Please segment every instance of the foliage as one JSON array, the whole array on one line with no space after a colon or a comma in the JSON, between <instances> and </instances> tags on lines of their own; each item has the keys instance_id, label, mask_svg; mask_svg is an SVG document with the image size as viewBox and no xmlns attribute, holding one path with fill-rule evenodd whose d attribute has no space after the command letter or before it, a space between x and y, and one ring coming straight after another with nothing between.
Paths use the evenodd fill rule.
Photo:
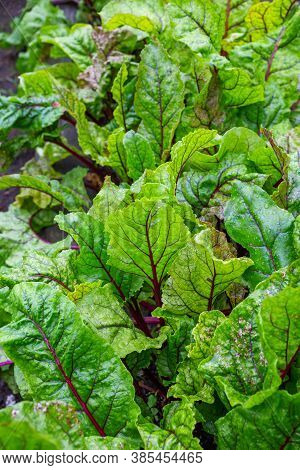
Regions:
<instances>
[{"instance_id":1,"label":"foliage","mask_svg":"<svg viewBox=\"0 0 300 470\"><path fill-rule=\"evenodd\" d=\"M9 384L23 396L21 402L0 411L0 444L2 449L186 449L299 449L299 305L300 301L299 240L299 127L297 123L299 56L299 10L294 0L253 1L197 0L136 0L80 2L75 25L49 0L28 0L26 8L11 26L11 32L0 34L0 46L18 49L17 67L20 75L15 95L0 95L0 195L18 188L15 200L0 217L0 367L12 373ZM14 175L11 164L18 166L18 156L25 148L34 150L32 159Z\"/></svg>"}]
</instances>

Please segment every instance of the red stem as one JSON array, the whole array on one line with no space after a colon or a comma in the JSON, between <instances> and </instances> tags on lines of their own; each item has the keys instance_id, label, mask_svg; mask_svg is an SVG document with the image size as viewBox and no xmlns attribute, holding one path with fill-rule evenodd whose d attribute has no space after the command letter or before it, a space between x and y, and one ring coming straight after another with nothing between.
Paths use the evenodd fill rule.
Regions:
<instances>
[{"instance_id":1,"label":"red stem","mask_svg":"<svg viewBox=\"0 0 300 470\"><path fill-rule=\"evenodd\" d=\"M144 320L146 324L153 325L159 325L164 324L164 322L162 318L154 317L144 317Z\"/></svg>"},{"instance_id":2,"label":"red stem","mask_svg":"<svg viewBox=\"0 0 300 470\"><path fill-rule=\"evenodd\" d=\"M132 299L132 303L130 302L127 303L130 313L136 324L141 331L143 331L146 336L152 338L152 336L148 326L145 321L145 319L142 314L139 308L138 302L134 299Z\"/></svg>"},{"instance_id":3,"label":"red stem","mask_svg":"<svg viewBox=\"0 0 300 470\"><path fill-rule=\"evenodd\" d=\"M223 39L227 37L229 28L229 20L231 8L231 0L227 0L226 5L226 14L225 25L225 29L223 37Z\"/></svg>"},{"instance_id":4,"label":"red stem","mask_svg":"<svg viewBox=\"0 0 300 470\"><path fill-rule=\"evenodd\" d=\"M62 148L67 151L76 158L93 172L99 175L100 176L102 176L102 172L100 168L99 168L95 165L88 159L84 156L80 154L73 149L69 147L61 141L55 140L56 139L47 138L45 140L54 144Z\"/></svg>"},{"instance_id":5,"label":"red stem","mask_svg":"<svg viewBox=\"0 0 300 470\"><path fill-rule=\"evenodd\" d=\"M280 43L281 40L286 28L284 27L282 27L282 28L277 39L276 39L273 50L267 64L267 67L265 75L265 81L267 81L268 80L271 73L271 69L274 58L278 50Z\"/></svg>"},{"instance_id":6,"label":"red stem","mask_svg":"<svg viewBox=\"0 0 300 470\"><path fill-rule=\"evenodd\" d=\"M106 434L100 426L88 408L86 404L82 399L76 389L71 380L67 375L63 368L63 367L55 351L41 327L41 326L32 320L33 323L38 330L42 337L56 364L63 377L67 384L71 392L78 402L80 406L97 431L100 435L105 438Z\"/></svg>"},{"instance_id":7,"label":"red stem","mask_svg":"<svg viewBox=\"0 0 300 470\"><path fill-rule=\"evenodd\" d=\"M297 350L285 368L286 369L281 370L280 372L280 376L282 380L283 380L290 370L291 367L300 349L300 345Z\"/></svg>"},{"instance_id":8,"label":"red stem","mask_svg":"<svg viewBox=\"0 0 300 470\"><path fill-rule=\"evenodd\" d=\"M0 362L0 367L6 366L14 364L13 361L9 360L2 362Z\"/></svg>"}]
</instances>

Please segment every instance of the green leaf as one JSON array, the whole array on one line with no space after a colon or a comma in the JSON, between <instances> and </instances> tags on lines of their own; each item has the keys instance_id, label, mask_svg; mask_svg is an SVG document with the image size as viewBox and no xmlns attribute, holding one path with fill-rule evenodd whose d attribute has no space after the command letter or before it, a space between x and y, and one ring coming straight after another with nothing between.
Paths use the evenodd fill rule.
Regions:
<instances>
[{"instance_id":1,"label":"green leaf","mask_svg":"<svg viewBox=\"0 0 300 470\"><path fill-rule=\"evenodd\" d=\"M179 363L184 359L187 354L186 350L186 346L191 342L191 335L192 331L193 323L190 318L184 317L180 323L177 329L171 333L168 334L167 343L165 347L160 351L158 352L158 356L156 364L158 372L161 377L170 381L174 381Z\"/></svg>"},{"instance_id":2,"label":"green leaf","mask_svg":"<svg viewBox=\"0 0 300 470\"><path fill-rule=\"evenodd\" d=\"M61 106L54 106L55 100L54 96L46 98L42 97L40 98L34 97L30 98L13 96L9 97L0 96L0 127L1 131L8 131L12 128L25 129L30 129L35 131L39 131L52 125L58 121L63 113L63 110Z\"/></svg>"},{"instance_id":3,"label":"green leaf","mask_svg":"<svg viewBox=\"0 0 300 470\"><path fill-rule=\"evenodd\" d=\"M96 331L99 336L107 341L112 347L117 355L123 358L134 351L140 352L146 349L155 348L159 348L166 339L165 326L161 331L159 337L153 339L145 336L140 330L135 327L132 320L114 295L110 286L107 285L103 287L98 286L90 290L76 302L77 308L86 324Z\"/></svg>"},{"instance_id":4,"label":"green leaf","mask_svg":"<svg viewBox=\"0 0 300 470\"><path fill-rule=\"evenodd\" d=\"M139 444L137 444L136 440L132 440L127 438L111 437L101 438L96 436L92 436L85 439L86 444L86 448L90 450L135 450Z\"/></svg>"},{"instance_id":5,"label":"green leaf","mask_svg":"<svg viewBox=\"0 0 300 470\"><path fill-rule=\"evenodd\" d=\"M163 297L164 307L179 315L196 315L206 310L212 310L215 302L219 295L227 289L231 283L237 280L252 263L250 259L244 258L219 259L215 256L212 245L212 236L211 231L207 229L194 236L194 237L178 254L170 270L170 276L163 290Z\"/></svg>"},{"instance_id":6,"label":"green leaf","mask_svg":"<svg viewBox=\"0 0 300 470\"><path fill-rule=\"evenodd\" d=\"M296 217L300 212L299 190L300 184L300 170L298 162L298 158L296 154L291 156L290 161L287 167L286 172L287 173L275 192L272 194L272 198L277 205L281 208L288 210L290 212Z\"/></svg>"},{"instance_id":7,"label":"green leaf","mask_svg":"<svg viewBox=\"0 0 300 470\"><path fill-rule=\"evenodd\" d=\"M264 1L253 5L249 10L246 17L246 23L248 27L251 41L255 41L264 37L268 33L279 27L283 22L291 10L295 3L293 0L275 0L271 2Z\"/></svg>"},{"instance_id":8,"label":"green leaf","mask_svg":"<svg viewBox=\"0 0 300 470\"><path fill-rule=\"evenodd\" d=\"M107 223L107 228L110 238L109 252L111 264L125 272L135 274L141 277L152 287L158 303L160 286L174 260L176 253L186 244L189 234L181 218L170 205L153 200L143 199L137 201L125 208L110 216Z\"/></svg>"},{"instance_id":9,"label":"green leaf","mask_svg":"<svg viewBox=\"0 0 300 470\"><path fill-rule=\"evenodd\" d=\"M175 184L175 175L171 164L172 163L168 162L160 165L154 170L146 170L142 176L136 182L131 185L131 192L134 193L136 198L140 199L144 198L170 201L174 202Z\"/></svg>"},{"instance_id":10,"label":"green leaf","mask_svg":"<svg viewBox=\"0 0 300 470\"><path fill-rule=\"evenodd\" d=\"M287 287L276 295L265 299L262 305L260 313L262 332L267 348L278 358L277 366L281 373L281 377L284 378L292 361L299 349L299 313L297 313L300 299L300 288Z\"/></svg>"},{"instance_id":11,"label":"green leaf","mask_svg":"<svg viewBox=\"0 0 300 470\"><path fill-rule=\"evenodd\" d=\"M259 405L251 409L246 409L240 406L236 407L224 417L219 419L216 423L218 434L218 444L220 449L243 450L295 450L299 449L300 442L299 435L299 428L300 394L292 396L285 391L281 391L276 393Z\"/></svg>"},{"instance_id":12,"label":"green leaf","mask_svg":"<svg viewBox=\"0 0 300 470\"><path fill-rule=\"evenodd\" d=\"M186 398L191 401L202 401L210 403L213 402L213 387L204 380L203 376L199 370L199 363L210 355L210 344L216 329L225 319L224 315L219 310L212 310L200 314L198 322L192 332L195 342L191 343L188 349L188 355L179 366L176 382L169 390L168 394L177 398Z\"/></svg>"},{"instance_id":13,"label":"green leaf","mask_svg":"<svg viewBox=\"0 0 300 470\"><path fill-rule=\"evenodd\" d=\"M243 404L247 409L260 403L277 389L281 382L276 367L276 357L269 355L265 355L263 342L260 334L259 313L262 303L266 297L273 297L287 286L296 287L300 282L298 263L296 262L289 267L273 273L270 277L258 285L252 294L234 308L230 315L217 329L212 340L211 346L212 356L200 364L200 370L206 379L215 386L223 399L225 393L231 405Z\"/></svg>"},{"instance_id":14,"label":"green leaf","mask_svg":"<svg viewBox=\"0 0 300 470\"><path fill-rule=\"evenodd\" d=\"M176 176L176 183L185 167L189 162L193 163L193 160L196 159L199 152L204 149L213 146L215 143L216 131L205 129L199 129L186 135L183 139L175 144L172 148L171 154L172 162L172 168Z\"/></svg>"},{"instance_id":15,"label":"green leaf","mask_svg":"<svg viewBox=\"0 0 300 470\"><path fill-rule=\"evenodd\" d=\"M0 190L6 189L11 187L28 188L45 194L49 196L50 202L53 200L55 205L62 204L67 210L78 210L86 206L87 201L80 196L76 191L66 186L60 185L55 179L48 184L47 178L41 177L35 177L27 175L22 175L14 174L0 177Z\"/></svg>"},{"instance_id":16,"label":"green leaf","mask_svg":"<svg viewBox=\"0 0 300 470\"><path fill-rule=\"evenodd\" d=\"M267 193L257 186L248 185L247 183L236 182L232 191L232 196L225 210L225 225L228 232L232 239L244 246L249 252L254 265L247 273L247 279L253 287L259 282L275 271L290 264L295 258L295 254L293 246L292 233L294 221L293 216L284 210L277 207Z\"/></svg>"},{"instance_id":17,"label":"green leaf","mask_svg":"<svg viewBox=\"0 0 300 470\"><path fill-rule=\"evenodd\" d=\"M18 266L24 254L24 251L30 247L32 250L37 249L41 249L44 247L44 243L38 239L30 226L29 222L35 211L30 211L26 209L21 209L11 205L7 212L0 212L0 257L1 265L14 266ZM52 219L49 224L51 226ZM20 239L23 242L20 244Z\"/></svg>"},{"instance_id":18,"label":"green leaf","mask_svg":"<svg viewBox=\"0 0 300 470\"><path fill-rule=\"evenodd\" d=\"M107 134L106 131L94 123L89 121L86 116L86 107L84 103L80 101L74 93L64 89L58 89L60 103L76 121L76 126L78 134L78 142L84 153L90 155L96 163L103 164L103 156L102 156L105 140Z\"/></svg>"},{"instance_id":19,"label":"green leaf","mask_svg":"<svg viewBox=\"0 0 300 470\"><path fill-rule=\"evenodd\" d=\"M171 26L174 30L173 34L176 39L183 42L194 51L206 55L215 52L219 52L221 47L221 42L224 31L224 13L215 2L208 0L172 0L169 5L169 12L171 20Z\"/></svg>"},{"instance_id":20,"label":"green leaf","mask_svg":"<svg viewBox=\"0 0 300 470\"><path fill-rule=\"evenodd\" d=\"M110 0L101 11L101 17L104 28L111 30L126 25L150 33L161 30L163 27L164 8L163 1L159 0L123 0L121 4L118 0Z\"/></svg>"},{"instance_id":21,"label":"green leaf","mask_svg":"<svg viewBox=\"0 0 300 470\"><path fill-rule=\"evenodd\" d=\"M114 81L112 89L113 98L117 102L117 106L114 112L114 116L116 121L119 126L123 128L126 133L127 131L126 118L126 114L128 110L126 108L125 96L125 92L124 85L128 77L128 73L127 68L125 63L123 63Z\"/></svg>"},{"instance_id":22,"label":"green leaf","mask_svg":"<svg viewBox=\"0 0 300 470\"><path fill-rule=\"evenodd\" d=\"M41 0L25 10L18 18L14 18L12 25L13 29L12 33L6 38L8 44L16 46L27 46L30 41L32 41L34 37L42 27L47 25L66 24L66 19L63 11L59 8L54 6L50 0Z\"/></svg>"},{"instance_id":23,"label":"green leaf","mask_svg":"<svg viewBox=\"0 0 300 470\"><path fill-rule=\"evenodd\" d=\"M40 70L36 70L32 72L24 73L20 76L20 84L19 89L23 91L26 96L33 96L37 95L42 96L50 96L56 93L55 84L57 83L70 89L75 89L76 87L79 70L75 63L68 62L61 62Z\"/></svg>"},{"instance_id":24,"label":"green leaf","mask_svg":"<svg viewBox=\"0 0 300 470\"><path fill-rule=\"evenodd\" d=\"M224 314L217 310L210 310L212 311L202 312L199 316L199 320L192 333L195 341L195 343L192 343L189 349L189 357L196 360L200 362L209 356L210 350L211 341L217 328L225 319Z\"/></svg>"},{"instance_id":25,"label":"green leaf","mask_svg":"<svg viewBox=\"0 0 300 470\"><path fill-rule=\"evenodd\" d=\"M68 35L60 37L46 38L45 42L49 43L57 47L62 50L64 54L77 64L80 70L84 71L88 66L92 65L92 56L96 51L96 45L93 39L92 35L93 29L91 25L75 24L70 30Z\"/></svg>"},{"instance_id":26,"label":"green leaf","mask_svg":"<svg viewBox=\"0 0 300 470\"><path fill-rule=\"evenodd\" d=\"M13 406L10 406L0 411L0 436L1 448L4 450L14 450L55 449L59 450L64 449L74 449L85 448L83 422L82 415L75 410L71 405L56 401L42 402L35 403L24 401Z\"/></svg>"},{"instance_id":27,"label":"green leaf","mask_svg":"<svg viewBox=\"0 0 300 470\"><path fill-rule=\"evenodd\" d=\"M22 270L18 269L16 276L18 282L23 281L29 281L50 282L57 286L61 287L65 293L72 290L75 287L77 274L76 259L77 254L72 250L56 250L51 253L45 253L41 251L36 251L32 249L29 252L25 253L22 263Z\"/></svg>"},{"instance_id":28,"label":"green leaf","mask_svg":"<svg viewBox=\"0 0 300 470\"><path fill-rule=\"evenodd\" d=\"M141 55L141 61L139 67L135 99L135 111L142 120L146 130L150 137L153 149L158 158L165 160L169 151L174 133L178 124L183 107L184 91L184 86L180 76L179 68L173 63L167 53L162 46L152 44L145 47Z\"/></svg>"},{"instance_id":29,"label":"green leaf","mask_svg":"<svg viewBox=\"0 0 300 470\"><path fill-rule=\"evenodd\" d=\"M141 135L133 131L130 131L125 134L123 142L125 148L127 159L128 172L128 176L135 180L139 178L143 174L145 169L155 169L155 156L153 151L148 141Z\"/></svg>"},{"instance_id":30,"label":"green leaf","mask_svg":"<svg viewBox=\"0 0 300 470\"><path fill-rule=\"evenodd\" d=\"M115 169L122 179L127 179L128 167L126 154L123 141L124 137L124 129L117 129L111 133L108 138L107 147L108 145L109 156L105 162L108 165Z\"/></svg>"},{"instance_id":31,"label":"green leaf","mask_svg":"<svg viewBox=\"0 0 300 470\"><path fill-rule=\"evenodd\" d=\"M272 133L271 133L265 129L261 130L268 140L269 140L270 146L266 146L265 148L257 148L249 157L263 173L270 175L269 179L272 184L273 185L278 182L281 178L285 179L290 158L283 150L283 149L278 146L274 140Z\"/></svg>"},{"instance_id":32,"label":"green leaf","mask_svg":"<svg viewBox=\"0 0 300 470\"><path fill-rule=\"evenodd\" d=\"M0 330L0 343L9 356L21 370L32 391L34 400L62 400L66 403L71 404L78 410L83 411L97 433L111 435L122 434L127 426L134 424L138 414L138 409L134 402L134 393L131 377L113 351L109 344L84 325L73 303L58 291L42 283L23 283L13 289L10 299L13 316L13 322Z\"/></svg>"},{"instance_id":33,"label":"green leaf","mask_svg":"<svg viewBox=\"0 0 300 470\"><path fill-rule=\"evenodd\" d=\"M254 82L248 72L242 68L227 66L225 66L220 69L218 74L222 84L222 99L223 105L229 108L234 107L239 107L248 105L259 102L264 100L264 90L263 86Z\"/></svg>"},{"instance_id":34,"label":"green leaf","mask_svg":"<svg viewBox=\"0 0 300 470\"><path fill-rule=\"evenodd\" d=\"M185 358L178 368L178 373L176 379L176 383L169 388L168 395L176 398L185 399L192 403L196 401L200 401L208 403L213 403L214 399L213 395L214 389L203 377L199 370L199 361L189 358Z\"/></svg>"},{"instance_id":35,"label":"green leaf","mask_svg":"<svg viewBox=\"0 0 300 470\"><path fill-rule=\"evenodd\" d=\"M139 424L138 428L144 442L145 450L192 450L202 449L197 439L193 437L193 430L196 423L194 414L193 405L185 401L176 401L164 407L164 417L161 424L161 428L151 423Z\"/></svg>"},{"instance_id":36,"label":"green leaf","mask_svg":"<svg viewBox=\"0 0 300 470\"><path fill-rule=\"evenodd\" d=\"M237 180L249 182L261 185L265 182L266 176L256 173L257 169L250 159L257 150L257 154L264 149L264 142L253 132L244 128L232 128L224 134L220 142L219 149L214 155L210 155L199 152L194 155L189 164L193 169L184 173L178 182L177 191L177 198L181 201L185 201L189 203L195 212L203 216L212 213L217 215L220 219L224 219L224 207L231 194L232 184Z\"/></svg>"},{"instance_id":37,"label":"green leaf","mask_svg":"<svg viewBox=\"0 0 300 470\"><path fill-rule=\"evenodd\" d=\"M142 285L138 277L124 273L119 270L119 265L113 268L108 264L108 237L105 231L103 222L85 213L74 212L66 215L59 214L55 219L61 229L70 234L80 247L80 253L76 261L78 276L82 281L92 281L101 280L111 283L116 294L123 300L133 295Z\"/></svg>"},{"instance_id":38,"label":"green leaf","mask_svg":"<svg viewBox=\"0 0 300 470\"><path fill-rule=\"evenodd\" d=\"M129 204L131 201L130 195L128 189L123 188L114 184L109 176L106 176L105 180L101 189L93 200L93 204L88 213L95 219L102 220L104 224L109 215L113 213L117 210L122 208Z\"/></svg>"}]
</instances>

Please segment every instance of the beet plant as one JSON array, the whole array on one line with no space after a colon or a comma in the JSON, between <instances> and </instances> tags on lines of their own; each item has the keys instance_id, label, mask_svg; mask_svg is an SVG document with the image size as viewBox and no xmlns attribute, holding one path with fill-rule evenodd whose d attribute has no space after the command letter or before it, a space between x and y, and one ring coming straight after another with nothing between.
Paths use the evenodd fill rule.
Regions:
<instances>
[{"instance_id":1,"label":"beet plant","mask_svg":"<svg viewBox=\"0 0 300 470\"><path fill-rule=\"evenodd\" d=\"M75 23L54 0L29 0L20 16L12 22L10 32L0 34L0 46L17 50L16 66L19 76L14 95L3 89L0 98L0 188L3 200L9 195L13 202L0 213L0 355L1 377L22 399L0 411L0 448L5 449L140 449L152 450L243 449L299 449L300 396L299 389L299 312L300 299L299 228L300 190L298 105L299 43L299 12L296 0L251 1L227 0L101 0L78 2ZM20 153L29 156L23 166L18 165Z\"/></svg>"}]
</instances>

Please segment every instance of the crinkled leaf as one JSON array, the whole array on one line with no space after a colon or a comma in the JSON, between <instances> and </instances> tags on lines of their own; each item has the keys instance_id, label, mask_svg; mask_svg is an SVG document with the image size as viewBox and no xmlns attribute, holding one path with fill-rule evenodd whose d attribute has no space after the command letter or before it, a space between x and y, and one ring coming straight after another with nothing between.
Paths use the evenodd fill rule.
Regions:
<instances>
[{"instance_id":1,"label":"crinkled leaf","mask_svg":"<svg viewBox=\"0 0 300 470\"><path fill-rule=\"evenodd\" d=\"M221 395L225 392L231 405L242 404L248 408L260 403L277 389L281 381L276 369L276 358L270 356L266 357L264 350L264 345L260 334L259 319L258 315L264 298L274 296L287 286L296 287L299 283L299 270L295 261L290 267L274 273L267 279L258 285L252 294L234 308L229 317L217 328L211 344L212 356L200 364L200 369L206 378L217 387Z\"/></svg>"},{"instance_id":2,"label":"crinkled leaf","mask_svg":"<svg viewBox=\"0 0 300 470\"><path fill-rule=\"evenodd\" d=\"M163 291L163 298L164 306L168 309L179 315L195 315L200 313L205 310L211 310L218 296L227 289L230 284L238 279L252 263L248 258L233 258L226 260L216 258L213 251L211 239L211 233L209 229L203 231L198 234L180 251L173 264L170 270L170 277L167 282Z\"/></svg>"},{"instance_id":3,"label":"crinkled leaf","mask_svg":"<svg viewBox=\"0 0 300 470\"><path fill-rule=\"evenodd\" d=\"M161 428L151 423L140 424L138 427L140 433L146 450L181 450L202 449L197 439L193 437L193 430L196 422L194 414L193 405L185 401L177 401L165 406L164 409L164 417L161 424Z\"/></svg>"},{"instance_id":4,"label":"crinkled leaf","mask_svg":"<svg viewBox=\"0 0 300 470\"><path fill-rule=\"evenodd\" d=\"M107 341L112 347L118 356L124 357L135 351L140 352L146 349L155 348L159 348L166 339L166 334L162 330L159 337L151 339L143 334L139 329L134 326L133 321L118 300L114 295L110 286L107 285L103 287L98 286L90 290L77 301L76 305L85 323L93 329L99 336Z\"/></svg>"},{"instance_id":5,"label":"crinkled leaf","mask_svg":"<svg viewBox=\"0 0 300 470\"><path fill-rule=\"evenodd\" d=\"M167 53L162 46L152 44L145 47L141 55L141 61L139 67L135 99L135 109L137 113L142 120L146 130L150 137L156 155L159 158L165 159L169 151L174 133L179 121L183 107L184 91L184 87L179 70L175 64L173 64Z\"/></svg>"},{"instance_id":6,"label":"crinkled leaf","mask_svg":"<svg viewBox=\"0 0 300 470\"><path fill-rule=\"evenodd\" d=\"M224 13L215 2L208 0L172 0L169 5L169 12L171 19L171 25L174 30L174 37L183 42L196 52L207 55L213 52L219 52L221 45L221 41L224 30Z\"/></svg>"},{"instance_id":7,"label":"crinkled leaf","mask_svg":"<svg viewBox=\"0 0 300 470\"><path fill-rule=\"evenodd\" d=\"M167 343L165 347L159 352L156 364L159 374L164 378L170 381L174 381L174 379L179 363L184 359L187 354L186 350L186 346L190 343L191 339L191 332L193 325L193 321L187 317L183 318L179 325L178 329L173 332L168 334Z\"/></svg>"},{"instance_id":8,"label":"crinkled leaf","mask_svg":"<svg viewBox=\"0 0 300 470\"><path fill-rule=\"evenodd\" d=\"M163 27L164 8L162 0L123 0L121 4L118 0L112 0L107 3L101 11L101 16L104 27L110 30L121 26L126 25L139 29L146 32L151 33L157 30L160 31Z\"/></svg>"},{"instance_id":9,"label":"crinkled leaf","mask_svg":"<svg viewBox=\"0 0 300 470\"><path fill-rule=\"evenodd\" d=\"M123 142L125 148L128 171L128 176L135 180L139 178L143 173L145 169L155 169L155 156L153 151L147 139L140 134L133 131L130 131L125 134Z\"/></svg>"},{"instance_id":10,"label":"crinkled leaf","mask_svg":"<svg viewBox=\"0 0 300 470\"><path fill-rule=\"evenodd\" d=\"M89 214L74 212L67 215L60 214L56 218L56 220L62 230L70 234L80 247L80 253L76 263L77 267L78 277L84 281L91 281L102 280L112 284L115 292L123 300L129 297L140 288L141 284L139 278L119 270L119 264L114 268L108 264L108 237L105 231L103 221L92 218Z\"/></svg>"},{"instance_id":11,"label":"crinkled leaf","mask_svg":"<svg viewBox=\"0 0 300 470\"><path fill-rule=\"evenodd\" d=\"M284 377L288 371L288 368L295 356L299 348L300 339L299 336L299 322L300 316L298 312L298 308L300 299L300 288L287 287L276 295L265 299L262 305L260 313L262 333L268 349L275 354L278 360L276 365L281 372L281 377Z\"/></svg>"},{"instance_id":12,"label":"crinkled leaf","mask_svg":"<svg viewBox=\"0 0 300 470\"><path fill-rule=\"evenodd\" d=\"M6 450L11 449L15 450L54 449L72 449L85 448L83 419L82 414L70 405L62 402L52 401L37 402L37 403L23 401L13 406L8 407L0 411L0 435L1 449Z\"/></svg>"},{"instance_id":13,"label":"crinkled leaf","mask_svg":"<svg viewBox=\"0 0 300 470\"><path fill-rule=\"evenodd\" d=\"M56 399L74 405L76 409L83 411L98 433L113 435L122 433L128 424L133 424L139 411L134 403L134 393L130 376L107 342L84 325L73 303L58 291L44 284L23 283L15 287L10 298L13 315L13 322L0 330L0 342L4 349L21 370L30 387L35 400Z\"/></svg>"},{"instance_id":14,"label":"crinkled leaf","mask_svg":"<svg viewBox=\"0 0 300 470\"><path fill-rule=\"evenodd\" d=\"M225 319L224 315L220 312L216 310L200 313L198 322L192 332L195 342L191 343L188 349L188 355L180 365L178 369L178 374L176 378L176 383L169 389L169 395L178 398L187 398L192 401L197 401L201 400L210 403L213 401L213 388L203 378L203 376L199 370L199 365L202 360L209 356L210 350L210 346L212 338L216 329Z\"/></svg>"},{"instance_id":15,"label":"crinkled leaf","mask_svg":"<svg viewBox=\"0 0 300 470\"><path fill-rule=\"evenodd\" d=\"M259 405L251 409L246 409L240 406L237 407L216 422L218 433L218 444L220 449L243 450L295 450L299 449L300 442L299 433L300 409L299 394L292 396L285 391L281 391L276 393Z\"/></svg>"},{"instance_id":16,"label":"crinkled leaf","mask_svg":"<svg viewBox=\"0 0 300 470\"><path fill-rule=\"evenodd\" d=\"M185 226L181 218L170 205L152 200L146 199L142 199L117 212L117 217L113 213L109 218L107 224L107 229L110 236L110 243L109 247L110 263L126 272L140 276L156 290L161 284L175 258L176 253L184 246L188 238L188 230Z\"/></svg>"}]
</instances>

